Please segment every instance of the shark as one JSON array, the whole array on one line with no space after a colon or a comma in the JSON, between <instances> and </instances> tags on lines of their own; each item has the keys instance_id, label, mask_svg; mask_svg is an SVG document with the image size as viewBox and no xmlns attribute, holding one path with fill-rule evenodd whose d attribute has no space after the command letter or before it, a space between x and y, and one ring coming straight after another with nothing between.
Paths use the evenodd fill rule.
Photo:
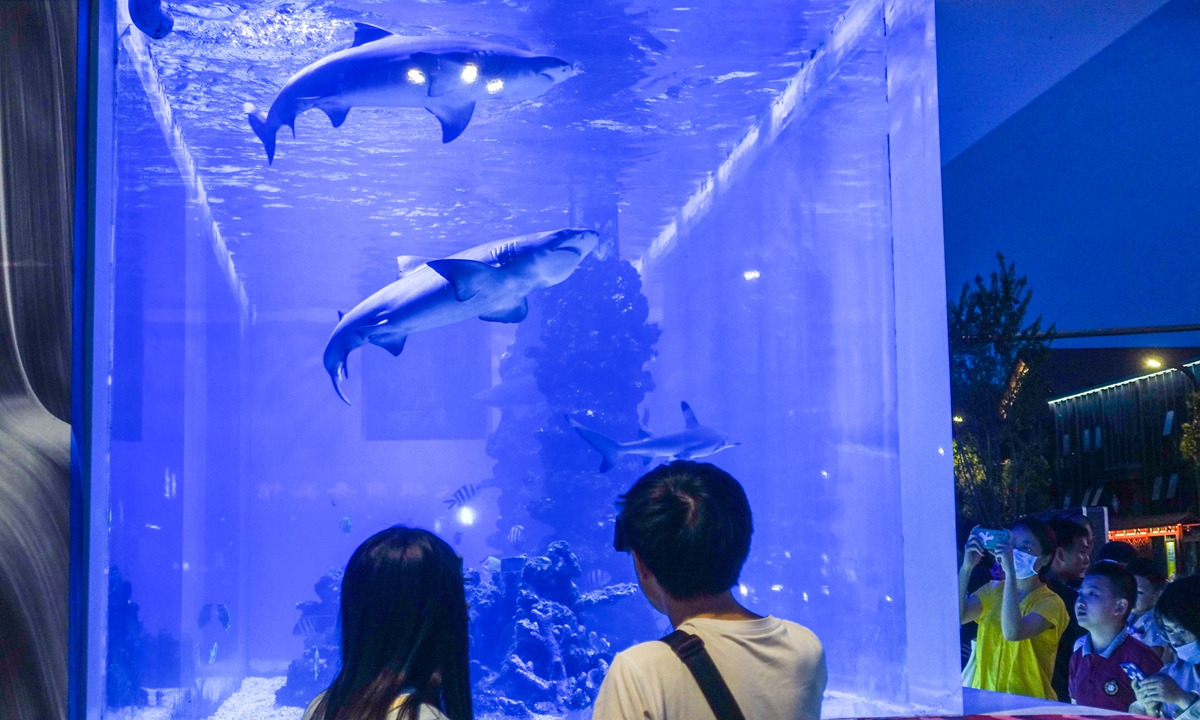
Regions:
<instances>
[{"instance_id":1,"label":"shark","mask_svg":"<svg viewBox=\"0 0 1200 720\"><path fill-rule=\"evenodd\" d=\"M560 59L487 42L462 38L402 36L366 23L356 23L353 45L312 63L291 77L279 92L266 113L249 103L243 105L252 129L264 145L269 163L273 163L277 131L286 124L295 135L295 120L298 114L314 108L324 111L335 128L342 126L352 106L426 108L441 124L443 144L458 138L470 122L476 103L483 100L530 100L575 74L574 66Z\"/></svg>"},{"instance_id":2,"label":"shark","mask_svg":"<svg viewBox=\"0 0 1200 720\"><path fill-rule=\"evenodd\" d=\"M681 432L653 437L646 430L639 431L639 439L628 443L621 443L593 430L588 429L572 418L566 418L577 432L603 456L599 471L606 472L625 456L640 456L647 465L655 458L664 457L679 460L692 460L708 456L741 444L737 442L730 442L726 434L700 424L694 412L687 402L682 402L681 407L685 422L685 429Z\"/></svg>"},{"instance_id":3,"label":"shark","mask_svg":"<svg viewBox=\"0 0 1200 720\"><path fill-rule=\"evenodd\" d=\"M409 335L475 318L491 322L516 323L524 320L528 312L527 296L534 291L556 285L567 279L596 247L600 236L595 230L570 228L513 237L479 245L442 259L399 256L399 278L370 296L346 313L339 313L339 320L324 350L323 361L339 397L349 405L340 385L347 376L346 360L350 352L370 342L399 357Z\"/></svg>"}]
</instances>

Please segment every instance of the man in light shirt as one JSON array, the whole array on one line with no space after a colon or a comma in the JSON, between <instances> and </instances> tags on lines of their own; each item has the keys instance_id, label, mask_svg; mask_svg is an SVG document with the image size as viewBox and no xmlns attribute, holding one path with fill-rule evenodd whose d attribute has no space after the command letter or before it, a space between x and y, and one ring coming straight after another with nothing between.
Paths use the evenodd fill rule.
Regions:
<instances>
[{"instance_id":1,"label":"man in light shirt","mask_svg":"<svg viewBox=\"0 0 1200 720\"><path fill-rule=\"evenodd\" d=\"M631 552L642 591L657 610L667 615L673 627L699 637L745 718L749 720L818 720L826 681L825 654L818 638L807 628L785 620L757 615L739 604L732 594L749 551L753 528L750 506L739 482L711 464L679 461L658 467L640 479L617 503L620 510L614 543L618 550ZM593 714L594 720L703 720L715 716L687 665L663 642L652 640L617 654L599 691Z\"/></svg>"}]
</instances>

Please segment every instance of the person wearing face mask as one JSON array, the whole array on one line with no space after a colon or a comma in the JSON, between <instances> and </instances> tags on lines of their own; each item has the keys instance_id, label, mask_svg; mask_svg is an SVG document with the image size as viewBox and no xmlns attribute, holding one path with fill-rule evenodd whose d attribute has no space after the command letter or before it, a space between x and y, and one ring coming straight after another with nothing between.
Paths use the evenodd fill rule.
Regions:
<instances>
[{"instance_id":1,"label":"person wearing face mask","mask_svg":"<svg viewBox=\"0 0 1200 720\"><path fill-rule=\"evenodd\" d=\"M972 534L966 545L959 577L961 623L978 622L975 670L968 687L1052 700L1058 699L1052 685L1058 643L1071 618L1062 599L1047 586L1038 573L1050 566L1057 544L1053 530L1044 522L1034 517L1026 517L1014 523L1009 542L999 544L993 552L1004 570L1005 580L994 582L969 595L966 587L972 572L986 552L977 536Z\"/></svg>"},{"instance_id":2,"label":"person wearing face mask","mask_svg":"<svg viewBox=\"0 0 1200 720\"><path fill-rule=\"evenodd\" d=\"M1133 684L1137 700L1130 708L1130 713L1170 718L1174 720L1200 720L1200 600L1200 576L1192 576L1177 580L1167 585L1159 599L1154 611L1159 624L1175 651L1176 661L1163 667L1160 672Z\"/></svg>"}]
</instances>

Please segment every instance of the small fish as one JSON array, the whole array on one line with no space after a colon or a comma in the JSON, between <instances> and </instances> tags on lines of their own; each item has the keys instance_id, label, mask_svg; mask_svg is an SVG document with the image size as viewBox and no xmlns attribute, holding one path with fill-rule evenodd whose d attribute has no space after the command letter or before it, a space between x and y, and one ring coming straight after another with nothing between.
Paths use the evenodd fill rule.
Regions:
<instances>
[{"instance_id":1,"label":"small fish","mask_svg":"<svg viewBox=\"0 0 1200 720\"><path fill-rule=\"evenodd\" d=\"M493 573L497 573L501 572L502 563L500 559L493 556L489 556L482 563L486 569Z\"/></svg>"},{"instance_id":2,"label":"small fish","mask_svg":"<svg viewBox=\"0 0 1200 720\"><path fill-rule=\"evenodd\" d=\"M524 529L522 525L513 525L509 532L507 538L511 546L518 551L522 549L524 538Z\"/></svg>"},{"instance_id":3,"label":"small fish","mask_svg":"<svg viewBox=\"0 0 1200 720\"><path fill-rule=\"evenodd\" d=\"M337 507L337 503L335 499L331 499L331 506L333 507Z\"/></svg>"},{"instance_id":4,"label":"small fish","mask_svg":"<svg viewBox=\"0 0 1200 720\"><path fill-rule=\"evenodd\" d=\"M481 486L472 484L466 484L457 489L453 494L451 498L442 500L448 504L448 510L453 510L458 506L464 505L477 496L481 489Z\"/></svg>"},{"instance_id":5,"label":"small fish","mask_svg":"<svg viewBox=\"0 0 1200 720\"><path fill-rule=\"evenodd\" d=\"M351 519L347 516L342 518L340 525L342 532L345 534L350 534L352 531L352 524Z\"/></svg>"},{"instance_id":6,"label":"small fish","mask_svg":"<svg viewBox=\"0 0 1200 720\"><path fill-rule=\"evenodd\" d=\"M457 545L461 544L462 538L462 533L463 532L459 531L454 533L453 538L453 542Z\"/></svg>"},{"instance_id":7,"label":"small fish","mask_svg":"<svg viewBox=\"0 0 1200 720\"><path fill-rule=\"evenodd\" d=\"M214 664L216 660L216 657L218 649L218 644L214 642L214 644L211 649L210 652L208 664Z\"/></svg>"},{"instance_id":8,"label":"small fish","mask_svg":"<svg viewBox=\"0 0 1200 720\"><path fill-rule=\"evenodd\" d=\"M209 623L212 617L213 605L211 604L204 604L199 611L198 622L198 626L201 630Z\"/></svg>"},{"instance_id":9,"label":"small fish","mask_svg":"<svg viewBox=\"0 0 1200 720\"><path fill-rule=\"evenodd\" d=\"M226 633L229 631L231 623L230 613L228 607L223 603L217 605L217 617Z\"/></svg>"},{"instance_id":10,"label":"small fish","mask_svg":"<svg viewBox=\"0 0 1200 720\"><path fill-rule=\"evenodd\" d=\"M612 578L611 574L604 570L597 568L588 572L585 577L585 581L588 587L594 589L602 589L608 585Z\"/></svg>"}]
</instances>

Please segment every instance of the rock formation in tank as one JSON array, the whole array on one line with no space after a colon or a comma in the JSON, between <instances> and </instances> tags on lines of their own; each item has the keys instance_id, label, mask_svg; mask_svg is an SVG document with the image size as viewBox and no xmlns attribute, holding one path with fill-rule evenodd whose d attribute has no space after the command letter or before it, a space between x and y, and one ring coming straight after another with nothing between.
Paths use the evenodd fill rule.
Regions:
<instances>
[{"instance_id":1,"label":"rock formation in tank","mask_svg":"<svg viewBox=\"0 0 1200 720\"><path fill-rule=\"evenodd\" d=\"M588 707L593 701L614 654L606 638L583 624L579 614L614 603L638 593L636 586L625 582L581 594L573 581L581 575L579 562L565 541L551 543L545 556L505 558L498 573L467 571L467 591L470 608L476 709L478 713L530 718L536 715L559 714Z\"/></svg>"},{"instance_id":2,"label":"rock formation in tank","mask_svg":"<svg viewBox=\"0 0 1200 720\"><path fill-rule=\"evenodd\" d=\"M331 569L314 584L314 591L319 599L299 602L296 607L302 614L293 629L293 634L303 637L304 649L300 658L289 663L286 684L276 692L276 705L306 707L315 697L330 685L340 665L340 640L338 636L337 621L343 571L339 569Z\"/></svg>"}]
</instances>

